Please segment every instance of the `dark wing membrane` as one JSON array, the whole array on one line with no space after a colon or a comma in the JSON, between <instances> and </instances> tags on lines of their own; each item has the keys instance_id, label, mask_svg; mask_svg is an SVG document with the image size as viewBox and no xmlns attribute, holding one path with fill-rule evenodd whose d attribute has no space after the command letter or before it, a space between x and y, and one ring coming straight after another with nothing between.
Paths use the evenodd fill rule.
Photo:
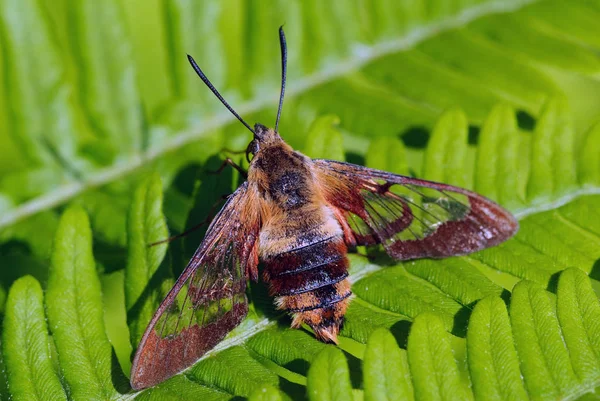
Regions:
<instances>
[{"instance_id":1,"label":"dark wing membrane","mask_svg":"<svg viewBox=\"0 0 600 401\"><path fill-rule=\"evenodd\" d=\"M399 260L427 257L443 257L466 254L499 244L514 235L518 229L518 222L509 212L492 201L473 192L449 185L411 178L355 165L327 160L314 160L315 174L326 199L336 210L338 216L346 220L340 222L351 235L355 245L383 244L389 255Z\"/></svg>"},{"instance_id":2,"label":"dark wing membrane","mask_svg":"<svg viewBox=\"0 0 600 401\"><path fill-rule=\"evenodd\" d=\"M190 366L223 339L225 335L239 324L247 313L248 307L245 292L247 271L255 270L257 261L253 250L259 230L258 208L249 207L249 198L245 183L229 199L208 228L206 236L174 286L161 304L148 326L136 352L132 367L131 384L134 389L150 387L174 375Z\"/></svg>"}]
</instances>

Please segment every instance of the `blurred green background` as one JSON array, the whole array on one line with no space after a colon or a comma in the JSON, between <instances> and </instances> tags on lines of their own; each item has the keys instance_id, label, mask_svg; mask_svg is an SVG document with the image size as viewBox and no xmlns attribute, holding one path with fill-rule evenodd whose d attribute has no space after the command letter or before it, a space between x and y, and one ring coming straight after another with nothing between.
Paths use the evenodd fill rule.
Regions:
<instances>
[{"instance_id":1,"label":"blurred green background","mask_svg":"<svg viewBox=\"0 0 600 401\"><path fill-rule=\"evenodd\" d=\"M0 312L12 281L30 273L45 286L52 243L59 216L67 205L80 204L89 214L94 235L94 252L102 279L109 332L122 365L127 366L130 349L129 338L116 334L125 328L122 288L127 246L126 216L135 187L153 171L161 174L165 196L165 212L171 233L180 232L188 225L195 179L208 180L199 172L211 156L223 157L222 148L244 150L251 135L230 115L196 76L184 56L191 54L227 100L250 123L274 124L280 81L279 26L284 25L288 46L288 89L279 130L285 140L310 156L336 158L422 177L428 175L427 149L434 127L445 112L465 113L468 144L464 154L468 164L464 177L446 177L445 181L473 188L478 186L473 174L482 126L495 106L502 104L515 113L519 142L514 157L516 184L513 194L489 194L517 213L546 205L579 187L597 190L599 185L579 181L548 194L533 189L527 178L543 164L553 165L562 155L540 154L530 161L534 133L542 115L555 107L567 122L556 129L573 130L573 156L585 148L588 133L600 118L600 1L572 1L392 0L336 2L298 1L84 0L0 0ZM235 187L236 177L230 176L206 189L205 210L229 188ZM438 151L453 154L451 140ZM497 277L497 283L514 283L514 277Z\"/></svg>"}]
</instances>

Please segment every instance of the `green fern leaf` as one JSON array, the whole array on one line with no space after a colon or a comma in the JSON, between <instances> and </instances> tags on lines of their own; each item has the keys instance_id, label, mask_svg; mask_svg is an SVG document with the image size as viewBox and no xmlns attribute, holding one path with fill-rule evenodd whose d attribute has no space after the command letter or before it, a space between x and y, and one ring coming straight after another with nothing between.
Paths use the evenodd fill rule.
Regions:
<instances>
[{"instance_id":1,"label":"green fern leaf","mask_svg":"<svg viewBox=\"0 0 600 401\"><path fill-rule=\"evenodd\" d=\"M600 307L596 293L600 255L600 57L600 6L597 1L567 2L556 0L464 1L276 2L269 6L236 0L124 2L0 0L0 133L0 201L0 309L3 315L0 399L59 399L224 400L239 397L260 400L319 398L537 400L591 398L600 379ZM289 329L290 319L275 309L264 285L250 285L248 318L193 367L151 389L133 393L127 383L131 354L156 308L202 238L202 230L168 245L146 246L191 227L214 213L212 203L238 186L241 177L226 169L222 176L211 175L225 156L243 160L229 150L244 150L251 137L199 82L184 57L192 53L222 94L248 122L273 123L280 82L276 29L284 22L289 46L288 90L279 131L287 142L310 156L332 158L467 187L492 198L515 213L522 227L515 238L497 247L460 258L395 263L376 251L349 255L354 295L337 348L317 341L307 329Z\"/></svg>"}]
</instances>

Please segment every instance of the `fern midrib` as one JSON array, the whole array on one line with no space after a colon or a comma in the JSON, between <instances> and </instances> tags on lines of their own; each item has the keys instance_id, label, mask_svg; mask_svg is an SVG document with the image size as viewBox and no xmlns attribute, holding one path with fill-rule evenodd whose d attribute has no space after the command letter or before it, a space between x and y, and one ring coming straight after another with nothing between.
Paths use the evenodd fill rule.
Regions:
<instances>
[{"instance_id":1,"label":"fern midrib","mask_svg":"<svg viewBox=\"0 0 600 401\"><path fill-rule=\"evenodd\" d=\"M576 400L588 393L593 393L600 385L600 380L586 384L580 384L576 389L570 390L574 392L558 401L567 401Z\"/></svg>"},{"instance_id":2,"label":"fern midrib","mask_svg":"<svg viewBox=\"0 0 600 401\"><path fill-rule=\"evenodd\" d=\"M600 195L600 187L585 187L570 192L550 201L544 202L536 202L535 200L528 206L518 210L513 211L513 215L519 220L521 220L528 216L543 212L557 209L575 200L580 197L590 195Z\"/></svg>"},{"instance_id":3,"label":"fern midrib","mask_svg":"<svg viewBox=\"0 0 600 401\"><path fill-rule=\"evenodd\" d=\"M553 214L557 219L564 223L581 234L598 245L600 248L600 236L594 232L581 226L575 222L569 219L558 211Z\"/></svg>"},{"instance_id":4,"label":"fern midrib","mask_svg":"<svg viewBox=\"0 0 600 401\"><path fill-rule=\"evenodd\" d=\"M112 166L96 172L85 178L87 182L75 182L61 186L52 191L24 203L0 216L0 229L7 227L39 212L53 208L83 193L127 176L149 163L163 156L176 151L193 142L202 138L212 131L234 121L234 117L224 111L195 127L178 132L170 141L133 158L129 162ZM501 1L486 3L465 9L455 16L415 28L401 38L377 43L373 46L355 45L353 55L349 58L341 61L332 67L325 68L304 78L288 84L288 94L294 96L336 79L387 55L408 49L423 41L444 31L463 26L474 20L487 15L515 11L538 0L523 0L522 2L508 5ZM268 106L275 106L278 101L278 96L268 97L263 96L242 104L237 113L244 115L256 112Z\"/></svg>"}]
</instances>

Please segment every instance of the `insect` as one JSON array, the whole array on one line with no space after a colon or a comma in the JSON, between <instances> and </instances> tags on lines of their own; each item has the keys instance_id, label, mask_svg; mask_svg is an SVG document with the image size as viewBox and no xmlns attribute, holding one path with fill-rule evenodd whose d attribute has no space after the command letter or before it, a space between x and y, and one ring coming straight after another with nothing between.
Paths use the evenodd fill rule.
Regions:
<instances>
[{"instance_id":1,"label":"insect","mask_svg":"<svg viewBox=\"0 0 600 401\"><path fill-rule=\"evenodd\" d=\"M274 130L257 123L253 129L230 107L189 55L189 61L200 78L231 113L255 135L245 151L249 162L246 181L231 195L211 223L202 242L187 266L152 318L138 347L132 366L131 383L134 390L153 386L187 368L218 343L243 320L249 309L245 292L248 279L259 280L258 262L264 265L262 275L278 307L292 313L292 327L308 324L320 340L335 343L352 293L348 276L348 249L356 246L381 244L390 256L398 260L428 257L435 258L466 254L499 244L514 235L518 228L517 220L499 205L473 192L453 186L408 177L337 161L312 159L292 149L279 135L278 128L285 90L287 50L284 33L281 27L279 31L282 57L282 80L278 111Z\"/></svg>"}]
</instances>

